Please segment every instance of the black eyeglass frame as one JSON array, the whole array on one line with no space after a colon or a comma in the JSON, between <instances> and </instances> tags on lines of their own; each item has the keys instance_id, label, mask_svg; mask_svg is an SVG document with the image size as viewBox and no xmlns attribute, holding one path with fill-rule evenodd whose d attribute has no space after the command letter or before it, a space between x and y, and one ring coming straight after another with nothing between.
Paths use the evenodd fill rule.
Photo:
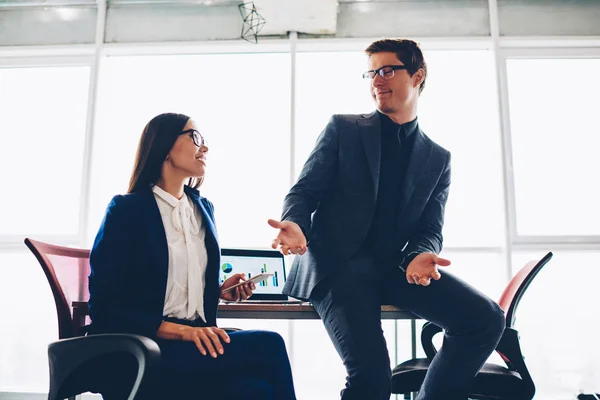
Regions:
<instances>
[{"instance_id":1,"label":"black eyeglass frame","mask_svg":"<svg viewBox=\"0 0 600 400\"><path fill-rule=\"evenodd\" d=\"M192 139L194 143L197 147L207 146L205 137L199 131L195 129L189 129L182 131L181 134L189 134L189 135Z\"/></svg>"},{"instance_id":2,"label":"black eyeglass frame","mask_svg":"<svg viewBox=\"0 0 600 400\"><path fill-rule=\"evenodd\" d=\"M391 79L394 75L394 71L399 70L408 70L409 67L406 65L387 65L379 68L375 70L369 70L362 74L363 79L368 79L373 80L378 74L384 79ZM388 77L385 76L386 72L383 71L387 68L391 69L391 75Z\"/></svg>"}]
</instances>

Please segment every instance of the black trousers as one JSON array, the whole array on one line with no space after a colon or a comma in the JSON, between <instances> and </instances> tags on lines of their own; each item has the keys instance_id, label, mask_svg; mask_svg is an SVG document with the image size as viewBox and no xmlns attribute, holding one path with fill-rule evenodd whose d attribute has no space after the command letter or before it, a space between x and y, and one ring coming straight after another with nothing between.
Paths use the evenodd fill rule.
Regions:
<instances>
[{"instance_id":1,"label":"black trousers","mask_svg":"<svg viewBox=\"0 0 600 400\"><path fill-rule=\"evenodd\" d=\"M442 278L426 287L408 284L404 272L398 268L384 268L367 255L355 257L337 274L316 287L310 300L319 314L329 335L347 370L346 386L341 393L342 400L388 400L391 393L391 372L389 356L381 325L380 305L389 304L409 311L445 329L444 344L432 362L418 396L418 400L444 400L465 399L473 378L499 342L505 326L504 313L496 303L461 280L442 270Z\"/></svg>"}]
</instances>

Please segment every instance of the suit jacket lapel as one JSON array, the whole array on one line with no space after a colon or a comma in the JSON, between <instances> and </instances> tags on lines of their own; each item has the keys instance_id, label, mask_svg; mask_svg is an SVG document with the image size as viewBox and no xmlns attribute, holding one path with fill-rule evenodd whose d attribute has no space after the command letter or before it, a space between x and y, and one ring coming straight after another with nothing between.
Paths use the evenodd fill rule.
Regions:
<instances>
[{"instance_id":1,"label":"suit jacket lapel","mask_svg":"<svg viewBox=\"0 0 600 400\"><path fill-rule=\"evenodd\" d=\"M168 247L165 230L160 212L152 190L149 188L139 193L141 201L141 213L144 217L146 224L146 233L148 237L149 246L148 251L154 253L152 259L156 261L155 265L162 284L166 287L168 275L168 267L169 263L168 252Z\"/></svg>"},{"instance_id":2,"label":"suit jacket lapel","mask_svg":"<svg viewBox=\"0 0 600 400\"><path fill-rule=\"evenodd\" d=\"M217 231L212 218L204 203L201 200L199 195L196 190L191 189L186 186L185 189L186 194L189 196L198 207L202 214L203 219L206 223L207 233L212 242L218 245L218 238Z\"/></svg>"},{"instance_id":3,"label":"suit jacket lapel","mask_svg":"<svg viewBox=\"0 0 600 400\"><path fill-rule=\"evenodd\" d=\"M218 238L216 228L214 224L213 217L209 212L205 203L200 197L197 191L186 186L185 190L191 200L195 203L202 214L206 229L206 238L205 240L208 258L208 263L205 280L206 282L204 297L205 305L205 315L209 324L216 324L216 306L219 296L219 264L220 250L218 242Z\"/></svg>"},{"instance_id":4,"label":"suit jacket lapel","mask_svg":"<svg viewBox=\"0 0 600 400\"><path fill-rule=\"evenodd\" d=\"M381 157L381 121L378 112L375 112L357 121L365 153L370 170L373 183L375 198L377 198L378 191Z\"/></svg>"},{"instance_id":5,"label":"suit jacket lapel","mask_svg":"<svg viewBox=\"0 0 600 400\"><path fill-rule=\"evenodd\" d=\"M405 175L401 191L400 200L399 227L406 222L405 217L405 213L409 211L410 200L419 181L428 167L431 157L433 147L430 141L425 137L420 129L415 134L414 143ZM398 228L397 232L401 230Z\"/></svg>"}]
</instances>

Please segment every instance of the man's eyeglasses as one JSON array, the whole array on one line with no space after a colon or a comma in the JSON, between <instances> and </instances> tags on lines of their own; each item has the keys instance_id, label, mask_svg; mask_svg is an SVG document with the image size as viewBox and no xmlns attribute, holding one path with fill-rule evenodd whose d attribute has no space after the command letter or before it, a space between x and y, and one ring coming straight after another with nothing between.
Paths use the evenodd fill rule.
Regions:
<instances>
[{"instance_id":1,"label":"man's eyeglasses","mask_svg":"<svg viewBox=\"0 0 600 400\"><path fill-rule=\"evenodd\" d=\"M394 65L392 66L384 66L378 69L374 70L370 70L362 74L362 78L372 80L379 74L384 80L388 80L394 77L394 70L405 70L409 68L405 65Z\"/></svg>"},{"instance_id":2,"label":"man's eyeglasses","mask_svg":"<svg viewBox=\"0 0 600 400\"><path fill-rule=\"evenodd\" d=\"M189 134L189 135L192 139L194 143L197 147L206 146L207 146L206 141L204 137L200 132L195 129L189 129L181 132L181 134Z\"/></svg>"}]
</instances>

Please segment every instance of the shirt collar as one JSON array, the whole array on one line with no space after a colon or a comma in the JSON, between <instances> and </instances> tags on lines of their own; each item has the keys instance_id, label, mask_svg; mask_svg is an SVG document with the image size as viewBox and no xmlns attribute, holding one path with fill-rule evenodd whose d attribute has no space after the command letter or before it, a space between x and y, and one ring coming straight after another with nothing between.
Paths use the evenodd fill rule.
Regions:
<instances>
[{"instance_id":1,"label":"shirt collar","mask_svg":"<svg viewBox=\"0 0 600 400\"><path fill-rule=\"evenodd\" d=\"M418 118L416 117L411 121L401 124L397 124L393 121L386 115L378 111L380 114L381 119L383 128L391 130L397 132L401 140L404 140L408 138L415 132L418 125Z\"/></svg>"},{"instance_id":2,"label":"shirt collar","mask_svg":"<svg viewBox=\"0 0 600 400\"><path fill-rule=\"evenodd\" d=\"M152 188L153 193L157 194L156 195L167 203L174 208L178 206L181 203L187 204L188 202L187 197L184 193L184 196L180 199L178 199L155 184Z\"/></svg>"}]
</instances>

